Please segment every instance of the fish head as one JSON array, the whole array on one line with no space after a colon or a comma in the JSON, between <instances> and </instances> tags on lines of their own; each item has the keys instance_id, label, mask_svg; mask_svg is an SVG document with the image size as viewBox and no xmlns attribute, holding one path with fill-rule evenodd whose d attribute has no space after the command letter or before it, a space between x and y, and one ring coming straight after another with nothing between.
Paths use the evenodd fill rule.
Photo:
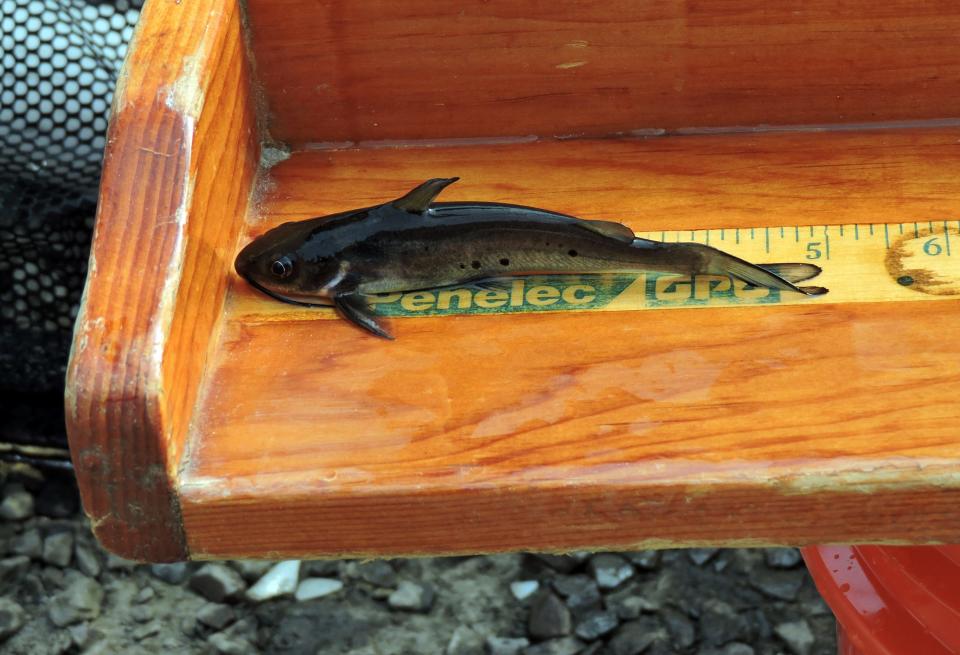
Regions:
<instances>
[{"instance_id":1,"label":"fish head","mask_svg":"<svg viewBox=\"0 0 960 655\"><path fill-rule=\"evenodd\" d=\"M332 305L332 292L338 273L338 265L331 259L307 256L303 247L310 228L302 222L291 222L275 227L246 245L237 256L234 264L236 272L258 290L276 299L290 303L312 305Z\"/></svg>"}]
</instances>

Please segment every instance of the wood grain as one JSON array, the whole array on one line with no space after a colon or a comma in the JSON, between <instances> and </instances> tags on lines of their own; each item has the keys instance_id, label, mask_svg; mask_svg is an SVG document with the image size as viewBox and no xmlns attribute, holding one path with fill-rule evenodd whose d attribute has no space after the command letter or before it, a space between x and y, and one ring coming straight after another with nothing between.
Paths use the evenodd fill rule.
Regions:
<instances>
[{"instance_id":1,"label":"wood grain","mask_svg":"<svg viewBox=\"0 0 960 655\"><path fill-rule=\"evenodd\" d=\"M960 7L953 1L790 0L763 3L752 0L631 0L530 2L445 0L324 2L309 0L248 0L259 77L270 105L272 136L296 147L310 142L536 135L604 135L634 130L769 124L777 125L905 120L960 116L960 42L954 37L960 27Z\"/></svg>"},{"instance_id":2,"label":"wood grain","mask_svg":"<svg viewBox=\"0 0 960 655\"><path fill-rule=\"evenodd\" d=\"M116 93L106 153L90 269L68 370L66 403L68 434L84 505L99 541L111 550L128 558L158 561L181 559L187 556L174 479L210 343L226 295L224 275L252 186L258 150L239 11L235 3L210 0L186 2L155 0L146 6Z\"/></svg>"},{"instance_id":3,"label":"wood grain","mask_svg":"<svg viewBox=\"0 0 960 655\"><path fill-rule=\"evenodd\" d=\"M958 409L950 400L960 389L955 301L888 303L656 311L394 319L397 342L377 341L342 321L313 320L301 310L264 300L233 276L218 351L197 412L180 481L183 521L193 557L377 555L675 545L958 540ZM372 149L298 153L272 170L272 191L252 216L249 232L257 235L275 223L382 201L433 175L461 175L445 199L512 201L583 215L624 221L636 230L753 225L838 223L956 217L960 186L959 130L947 129L578 141L409 149ZM242 543L235 539L237 523L244 524Z\"/></svg>"}]
</instances>

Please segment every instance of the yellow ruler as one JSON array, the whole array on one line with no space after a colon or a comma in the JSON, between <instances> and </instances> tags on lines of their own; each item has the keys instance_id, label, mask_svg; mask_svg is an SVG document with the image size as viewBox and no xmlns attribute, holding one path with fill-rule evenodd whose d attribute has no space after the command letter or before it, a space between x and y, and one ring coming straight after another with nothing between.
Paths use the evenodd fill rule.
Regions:
<instances>
[{"instance_id":1,"label":"yellow ruler","mask_svg":"<svg viewBox=\"0 0 960 655\"><path fill-rule=\"evenodd\" d=\"M694 277L651 273L629 274L540 276L495 280L485 285L389 294L370 298L378 315L402 317L556 311L620 311L700 307L960 299L960 221L953 219L922 222L715 229L710 230L639 232L638 237L669 242L693 242L710 245L755 264L805 262L821 266L822 274L801 284L827 287L828 294L810 297L798 293L751 287L739 280L724 276L704 275ZM262 320L283 317L334 318L333 310L313 309L285 305L251 292L239 298L241 313L255 315Z\"/></svg>"},{"instance_id":2,"label":"yellow ruler","mask_svg":"<svg viewBox=\"0 0 960 655\"><path fill-rule=\"evenodd\" d=\"M694 241L712 246L756 264L786 262L805 262L819 265L823 272L815 279L802 283L826 287L830 293L815 297L786 292L749 288L740 281L712 280L712 276L700 276L694 280L683 279L670 283L677 276L656 276L654 283L643 279L642 289L633 284L608 305L608 309L726 304L841 302L903 301L960 298L960 220L909 223L776 227L639 233L640 237L665 241Z\"/></svg>"}]
</instances>

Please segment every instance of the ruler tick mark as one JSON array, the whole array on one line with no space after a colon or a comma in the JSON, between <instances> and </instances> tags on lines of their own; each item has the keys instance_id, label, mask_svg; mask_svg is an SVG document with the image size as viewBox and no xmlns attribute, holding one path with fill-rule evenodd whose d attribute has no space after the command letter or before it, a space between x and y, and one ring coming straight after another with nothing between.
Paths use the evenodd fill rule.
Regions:
<instances>
[{"instance_id":1,"label":"ruler tick mark","mask_svg":"<svg viewBox=\"0 0 960 655\"><path fill-rule=\"evenodd\" d=\"M890 247L889 236L889 232L888 225L884 223L884 232L885 246L888 250Z\"/></svg>"},{"instance_id":2,"label":"ruler tick mark","mask_svg":"<svg viewBox=\"0 0 960 655\"><path fill-rule=\"evenodd\" d=\"M945 239L946 245L946 255L951 257L951 252L950 239L948 229L947 221L943 221L943 231Z\"/></svg>"}]
</instances>

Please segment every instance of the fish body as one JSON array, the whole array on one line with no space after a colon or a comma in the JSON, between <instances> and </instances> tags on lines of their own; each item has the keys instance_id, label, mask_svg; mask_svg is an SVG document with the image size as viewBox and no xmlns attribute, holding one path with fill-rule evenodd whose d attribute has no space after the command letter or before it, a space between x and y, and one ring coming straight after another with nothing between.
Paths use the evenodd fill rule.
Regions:
<instances>
[{"instance_id":1,"label":"fish body","mask_svg":"<svg viewBox=\"0 0 960 655\"><path fill-rule=\"evenodd\" d=\"M280 300L301 304L335 305L345 317L378 336L390 337L366 302L364 296L469 284L492 278L541 274L600 273L651 271L664 273L732 275L754 285L812 294L825 292L820 287L798 287L791 280L809 279L821 269L808 264L762 268L705 245L693 243L668 243L636 238L632 231L620 223L590 220L520 205L478 202L432 202L436 196L457 178L430 179L400 199L385 204L277 226L249 244L239 254L234 265L239 274L260 290Z\"/></svg>"}]
</instances>

